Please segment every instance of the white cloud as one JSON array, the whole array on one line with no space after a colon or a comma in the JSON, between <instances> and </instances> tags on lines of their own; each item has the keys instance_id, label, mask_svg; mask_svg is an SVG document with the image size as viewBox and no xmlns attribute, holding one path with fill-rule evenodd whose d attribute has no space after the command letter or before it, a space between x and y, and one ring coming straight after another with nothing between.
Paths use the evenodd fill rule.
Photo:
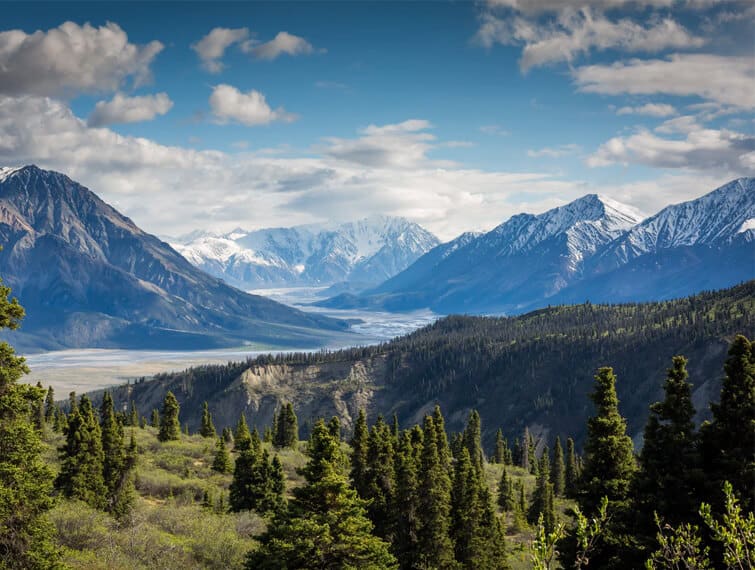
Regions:
<instances>
[{"instance_id":1,"label":"white cloud","mask_svg":"<svg viewBox=\"0 0 755 570\"><path fill-rule=\"evenodd\" d=\"M654 129L657 132L665 134L673 134L680 133L685 134L700 130L702 127L698 124L697 117L686 115L667 120L662 123Z\"/></svg>"},{"instance_id":2,"label":"white cloud","mask_svg":"<svg viewBox=\"0 0 755 570\"><path fill-rule=\"evenodd\" d=\"M219 123L238 122L248 126L264 125L276 121L290 122L296 119L295 115L288 113L281 107L274 110L269 106L264 95L256 90L251 90L245 93L230 85L221 84L214 87L209 100L213 115Z\"/></svg>"},{"instance_id":3,"label":"white cloud","mask_svg":"<svg viewBox=\"0 0 755 570\"><path fill-rule=\"evenodd\" d=\"M628 8L669 8L673 6L701 9L719 4L730 4L745 3L740 0L487 0L487 4L492 8L509 8L526 14L538 14L546 12L555 12L570 8L579 8L587 6L597 9L606 10Z\"/></svg>"},{"instance_id":4,"label":"white cloud","mask_svg":"<svg viewBox=\"0 0 755 570\"><path fill-rule=\"evenodd\" d=\"M527 151L527 156L534 158L544 157L553 158L558 158L578 153L582 148L576 144L565 144L557 147L547 147L539 149L531 149Z\"/></svg>"},{"instance_id":5,"label":"white cloud","mask_svg":"<svg viewBox=\"0 0 755 570\"><path fill-rule=\"evenodd\" d=\"M659 168L679 168L703 171L734 173L738 175L755 175L755 137L724 129L719 130L700 127L690 120L680 121L685 117L669 121L655 131L669 134L682 133L685 138L664 138L644 129L626 137L614 137L603 144L587 160L588 165L593 167L617 164L638 164Z\"/></svg>"},{"instance_id":6,"label":"white cloud","mask_svg":"<svg viewBox=\"0 0 755 570\"><path fill-rule=\"evenodd\" d=\"M211 73L218 73L222 70L224 66L221 60L227 48L236 43L240 43L249 37L249 31L247 27L232 29L228 28L216 27L200 40L190 47L198 54L204 68Z\"/></svg>"},{"instance_id":7,"label":"white cloud","mask_svg":"<svg viewBox=\"0 0 755 570\"><path fill-rule=\"evenodd\" d=\"M129 97L117 92L111 101L99 101L87 120L88 125L95 127L111 124L139 122L153 120L156 116L165 114L172 108L173 103L166 93L160 93L153 95Z\"/></svg>"},{"instance_id":8,"label":"white cloud","mask_svg":"<svg viewBox=\"0 0 755 570\"><path fill-rule=\"evenodd\" d=\"M130 43L127 34L114 22L96 28L88 24L81 25L71 22L65 22L57 28L27 34L20 30L0 31L0 94L15 95L25 94L44 95L72 95L82 92L104 92L117 90L130 77L136 87L150 80L150 66L155 57L164 47L158 40L141 46Z\"/></svg>"},{"instance_id":9,"label":"white cloud","mask_svg":"<svg viewBox=\"0 0 755 570\"><path fill-rule=\"evenodd\" d=\"M507 136L511 133L501 126L494 124L489 125L484 125L478 128L481 132L488 135Z\"/></svg>"},{"instance_id":10,"label":"white cloud","mask_svg":"<svg viewBox=\"0 0 755 570\"><path fill-rule=\"evenodd\" d=\"M612 95L628 94L694 96L721 104L747 109L755 109L755 68L751 57L724 56L705 54L674 54L665 59L654 59L648 60L634 59L609 65L593 65L578 67L571 73L580 91Z\"/></svg>"},{"instance_id":11,"label":"white cloud","mask_svg":"<svg viewBox=\"0 0 755 570\"><path fill-rule=\"evenodd\" d=\"M593 50L617 49L628 52L656 52L671 48L699 47L705 43L703 39L692 35L680 24L669 17L650 21L646 27L627 18L614 21L586 7L579 10L564 9L554 21L542 23L519 16L500 18L490 13L482 14L482 24L475 39L485 47L491 47L496 43L507 45L524 45L519 67L524 71L539 66L561 62L572 62L579 56L587 55Z\"/></svg>"},{"instance_id":12,"label":"white cloud","mask_svg":"<svg viewBox=\"0 0 755 570\"><path fill-rule=\"evenodd\" d=\"M281 31L271 41L260 43L254 40L249 40L243 43L241 47L243 52L250 53L255 57L259 59L272 60L283 54L293 55L304 55L313 53L316 49L304 38Z\"/></svg>"},{"instance_id":13,"label":"white cloud","mask_svg":"<svg viewBox=\"0 0 755 570\"><path fill-rule=\"evenodd\" d=\"M655 117L665 117L675 115L677 112L674 106L668 104L652 103L648 103L640 106L626 106L622 107L617 110L617 115L643 115Z\"/></svg>"}]
</instances>

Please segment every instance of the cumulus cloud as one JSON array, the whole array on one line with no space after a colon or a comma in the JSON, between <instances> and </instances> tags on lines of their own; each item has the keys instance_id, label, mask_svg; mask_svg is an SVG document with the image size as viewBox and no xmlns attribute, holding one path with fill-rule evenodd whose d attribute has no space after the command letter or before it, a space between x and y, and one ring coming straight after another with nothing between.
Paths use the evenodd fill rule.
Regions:
<instances>
[{"instance_id":1,"label":"cumulus cloud","mask_svg":"<svg viewBox=\"0 0 755 570\"><path fill-rule=\"evenodd\" d=\"M216 120L220 123L237 122L249 126L264 125L276 121L290 122L296 119L296 116L287 112L281 107L273 109L269 106L264 95L258 91L252 90L245 93L230 85L221 84L214 87L209 101L212 112Z\"/></svg>"},{"instance_id":2,"label":"cumulus cloud","mask_svg":"<svg viewBox=\"0 0 755 570\"><path fill-rule=\"evenodd\" d=\"M527 156L534 158L546 157L549 158L558 158L578 153L582 148L576 144L565 144L555 147L547 147L539 149L531 149L527 151Z\"/></svg>"},{"instance_id":3,"label":"cumulus cloud","mask_svg":"<svg viewBox=\"0 0 755 570\"><path fill-rule=\"evenodd\" d=\"M755 175L755 137L724 129L709 129L701 127L689 121L678 122L655 130L664 133L681 133L685 138L663 138L654 133L644 129L626 137L614 137L602 145L588 159L587 164L594 167L616 164L638 164L659 168L679 168L704 171L733 172L742 175Z\"/></svg>"},{"instance_id":4,"label":"cumulus cloud","mask_svg":"<svg viewBox=\"0 0 755 570\"><path fill-rule=\"evenodd\" d=\"M267 60L273 60L283 54L292 55L305 55L313 53L315 49L308 41L301 37L281 31L271 40L267 42L261 43L255 40L248 40L242 44L241 48L244 52L252 54L255 58Z\"/></svg>"},{"instance_id":5,"label":"cumulus cloud","mask_svg":"<svg viewBox=\"0 0 755 570\"><path fill-rule=\"evenodd\" d=\"M750 57L726 56L707 54L673 54L664 59L634 59L606 65L593 65L578 67L571 74L580 91L611 95L632 94L645 95L660 94L698 97L724 105L729 105L745 109L755 109L755 68Z\"/></svg>"},{"instance_id":6,"label":"cumulus cloud","mask_svg":"<svg viewBox=\"0 0 755 570\"><path fill-rule=\"evenodd\" d=\"M211 73L219 73L225 67L221 60L227 48L236 43L239 43L247 39L249 35L249 31L246 27L234 29L217 27L212 29L209 33L196 43L192 44L191 48L198 54L204 69Z\"/></svg>"},{"instance_id":7,"label":"cumulus cloud","mask_svg":"<svg viewBox=\"0 0 755 570\"><path fill-rule=\"evenodd\" d=\"M96 28L89 24L79 25L72 22L66 22L56 28L28 34L20 30L0 31L0 94L13 95L29 94L40 95L72 95L82 92L103 92L117 90L129 78L136 87L150 80L150 66L156 55L162 51L164 45L157 40L141 46L130 43L127 34L114 22Z\"/></svg>"},{"instance_id":8,"label":"cumulus cloud","mask_svg":"<svg viewBox=\"0 0 755 570\"><path fill-rule=\"evenodd\" d=\"M156 116L166 114L174 104L165 92L152 95L129 97L117 92L111 101L99 101L86 121L89 126L96 127L110 124L139 122L153 120Z\"/></svg>"},{"instance_id":9,"label":"cumulus cloud","mask_svg":"<svg viewBox=\"0 0 755 570\"><path fill-rule=\"evenodd\" d=\"M577 57L586 55L593 50L619 49L628 52L656 52L671 48L683 48L698 47L706 43L703 39L695 36L670 17L652 21L646 27L627 18L613 21L601 13L596 13L587 7L577 10L562 10L554 21L543 23L520 16L501 18L491 13L482 14L482 23L475 39L482 45L489 48L498 43L505 45L523 45L520 67L524 72L534 67L561 62L573 62Z\"/></svg>"},{"instance_id":10,"label":"cumulus cloud","mask_svg":"<svg viewBox=\"0 0 755 570\"><path fill-rule=\"evenodd\" d=\"M741 0L487 0L487 5L492 8L507 8L529 14L538 14L546 12L554 12L569 8L578 8L586 6L598 9L605 10L628 8L669 8L673 6L700 9L715 5L745 3Z\"/></svg>"},{"instance_id":11,"label":"cumulus cloud","mask_svg":"<svg viewBox=\"0 0 755 570\"><path fill-rule=\"evenodd\" d=\"M642 115L656 117L665 117L675 115L677 111L676 111L675 107L669 104L652 103L648 103L640 106L626 106L622 107L617 110L617 115Z\"/></svg>"},{"instance_id":12,"label":"cumulus cloud","mask_svg":"<svg viewBox=\"0 0 755 570\"><path fill-rule=\"evenodd\" d=\"M484 125L479 127L480 132L489 135L506 136L510 134L509 131L504 128L501 125L492 124L488 125Z\"/></svg>"}]
</instances>

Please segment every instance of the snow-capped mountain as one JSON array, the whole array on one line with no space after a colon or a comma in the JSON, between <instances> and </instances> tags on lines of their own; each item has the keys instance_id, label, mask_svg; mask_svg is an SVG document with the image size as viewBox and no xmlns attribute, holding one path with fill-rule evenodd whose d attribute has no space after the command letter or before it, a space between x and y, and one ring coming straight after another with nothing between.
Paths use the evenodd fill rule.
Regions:
<instances>
[{"instance_id":1,"label":"snow-capped mountain","mask_svg":"<svg viewBox=\"0 0 755 570\"><path fill-rule=\"evenodd\" d=\"M223 235L191 233L187 238L173 239L173 246L194 265L236 286L248 289L273 286L329 285L341 282L363 285L373 285L391 277L404 269L439 243L438 239L422 227L403 218L376 216L354 222L331 226L309 225L287 228L277 228L248 231L238 229Z\"/></svg>"},{"instance_id":2,"label":"snow-capped mountain","mask_svg":"<svg viewBox=\"0 0 755 570\"><path fill-rule=\"evenodd\" d=\"M646 220L633 208L593 193L539 215L517 214L491 231L471 239L467 236L448 253L446 243L431 251L401 273L359 296L343 295L322 302L328 307L356 307L408 310L428 307L440 312L515 313L561 302L612 302L663 299L732 285L755 277L755 179L742 177L696 200L670 206Z\"/></svg>"},{"instance_id":3,"label":"snow-capped mountain","mask_svg":"<svg viewBox=\"0 0 755 570\"><path fill-rule=\"evenodd\" d=\"M19 332L13 332L15 345L25 350L74 347L205 348L240 345L250 341L278 344L314 345L346 327L346 323L298 311L265 298L244 293L195 268L167 244L144 231L84 187L64 175L32 166L0 169L0 276L29 312Z\"/></svg>"}]
</instances>

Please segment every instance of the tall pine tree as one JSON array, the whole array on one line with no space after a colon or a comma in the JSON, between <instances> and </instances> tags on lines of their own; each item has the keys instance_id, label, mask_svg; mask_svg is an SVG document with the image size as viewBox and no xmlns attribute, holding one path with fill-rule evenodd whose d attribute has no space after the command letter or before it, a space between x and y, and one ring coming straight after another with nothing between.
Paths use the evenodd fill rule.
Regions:
<instances>
[{"instance_id":1,"label":"tall pine tree","mask_svg":"<svg viewBox=\"0 0 755 570\"><path fill-rule=\"evenodd\" d=\"M556 496L563 496L565 488L565 468L563 450L560 437L557 437L556 439L552 464L550 470L551 481L553 484L553 491Z\"/></svg>"},{"instance_id":2,"label":"tall pine tree","mask_svg":"<svg viewBox=\"0 0 755 570\"><path fill-rule=\"evenodd\" d=\"M202 437L207 438L215 438L217 435L216 431L208 405L207 400L203 404L203 413L202 415L199 433Z\"/></svg>"},{"instance_id":3,"label":"tall pine tree","mask_svg":"<svg viewBox=\"0 0 755 570\"><path fill-rule=\"evenodd\" d=\"M160 415L160 423L158 435L158 440L162 441L179 440L181 432L179 417L180 409L177 399L171 391L168 391L164 399L163 404L162 411Z\"/></svg>"}]
</instances>

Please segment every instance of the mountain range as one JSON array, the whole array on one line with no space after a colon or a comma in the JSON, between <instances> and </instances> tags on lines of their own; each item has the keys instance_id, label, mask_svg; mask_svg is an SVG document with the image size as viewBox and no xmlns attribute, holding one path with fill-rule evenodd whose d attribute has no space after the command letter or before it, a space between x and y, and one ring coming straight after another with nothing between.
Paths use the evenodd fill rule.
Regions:
<instances>
[{"instance_id":1,"label":"mountain range","mask_svg":"<svg viewBox=\"0 0 755 570\"><path fill-rule=\"evenodd\" d=\"M518 214L484 235L466 234L447 244L443 244L430 251L405 270L375 287L358 294L345 293L318 303L331 308L370 308L398 311L429 308L441 313L483 313L516 314L548 305L561 303L642 301L668 299L732 285L755 277L755 178L739 178L695 200L669 206L645 220L635 209L594 193L539 215Z\"/></svg>"},{"instance_id":2,"label":"mountain range","mask_svg":"<svg viewBox=\"0 0 755 570\"><path fill-rule=\"evenodd\" d=\"M359 221L337 225L310 225L249 231L237 229L225 234L196 232L170 240L174 248L197 267L239 288L250 289L273 287L340 285L350 289L363 289L380 283L405 269L421 256L438 245L440 240L420 226L403 218L374 216Z\"/></svg>"},{"instance_id":3,"label":"mountain range","mask_svg":"<svg viewBox=\"0 0 755 570\"><path fill-rule=\"evenodd\" d=\"M86 188L62 174L30 166L0 169L0 275L29 313L20 330L10 333L14 345L24 351L80 347L159 348L207 348L244 345L254 342L280 346L319 346L330 338L341 336L349 324L312 313L301 312L263 297L247 294L194 267L168 244L142 230Z\"/></svg>"}]
</instances>

